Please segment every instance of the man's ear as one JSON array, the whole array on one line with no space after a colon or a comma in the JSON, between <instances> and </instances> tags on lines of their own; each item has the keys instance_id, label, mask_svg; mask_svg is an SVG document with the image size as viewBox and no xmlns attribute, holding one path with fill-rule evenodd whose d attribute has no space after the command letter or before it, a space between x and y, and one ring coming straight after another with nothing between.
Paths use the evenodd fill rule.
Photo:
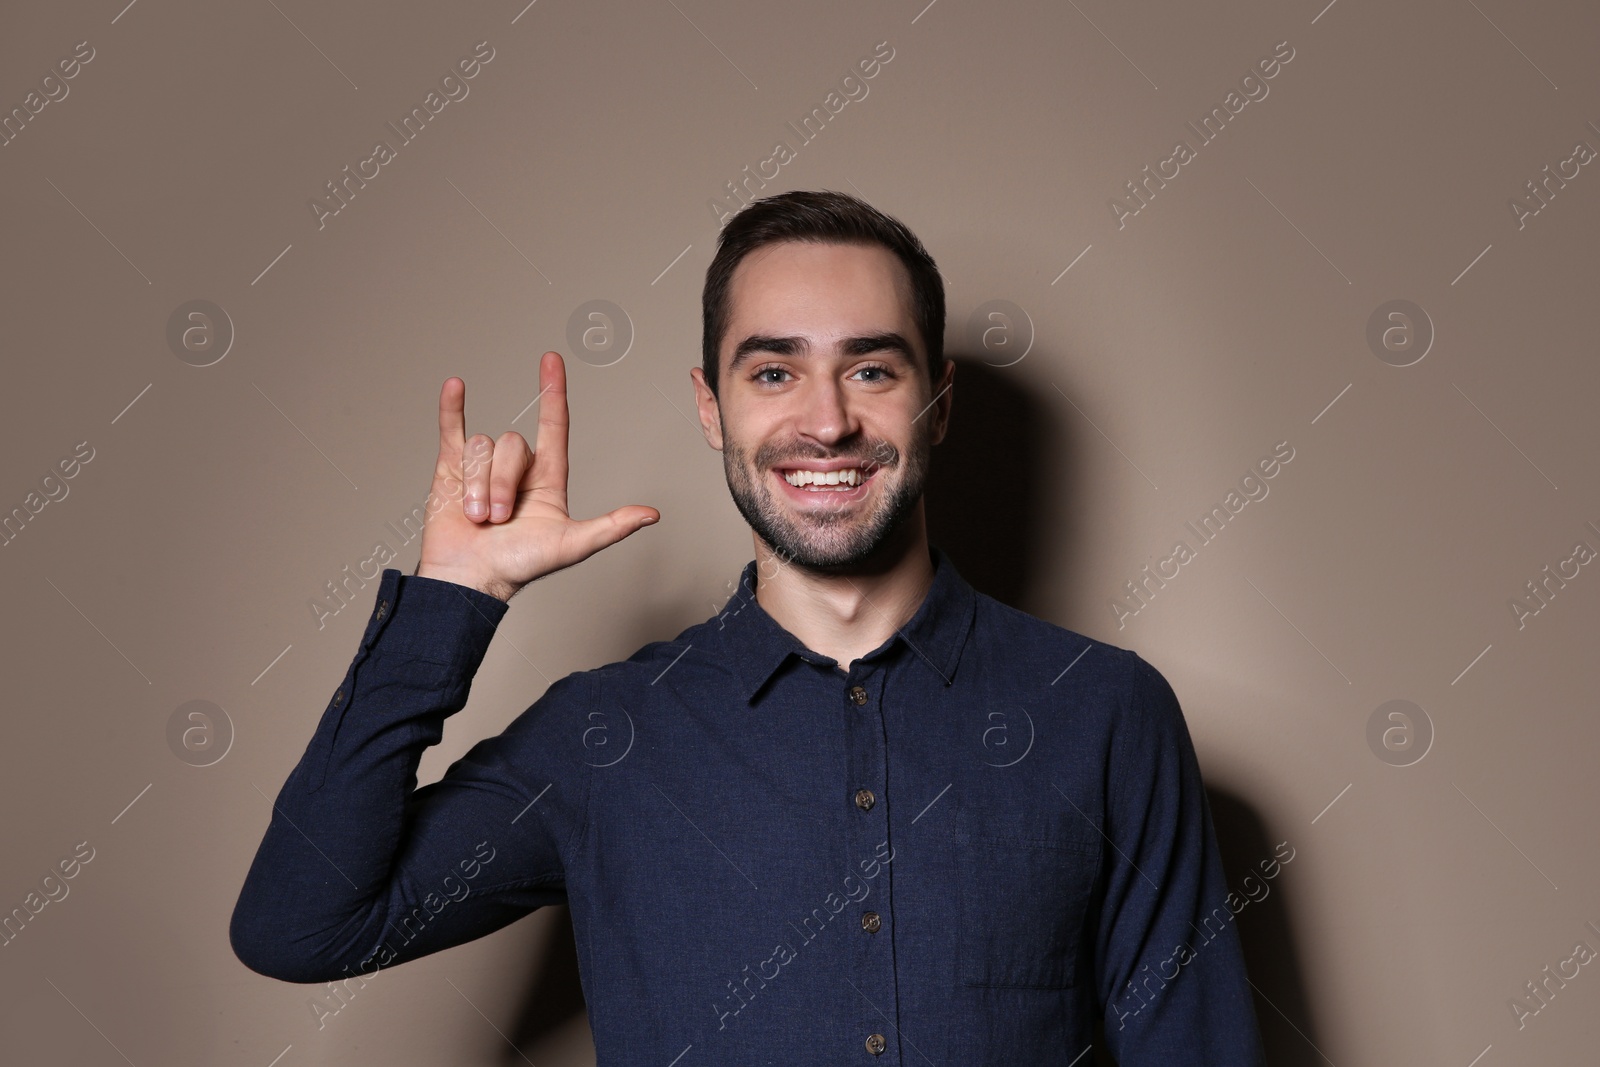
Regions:
<instances>
[{"instance_id":1,"label":"man's ear","mask_svg":"<svg viewBox=\"0 0 1600 1067\"><path fill-rule=\"evenodd\" d=\"M696 394L696 404L703 434L711 448L719 451L723 450L723 441L720 406L716 396L712 392L701 367L693 367L690 371Z\"/></svg>"},{"instance_id":2,"label":"man's ear","mask_svg":"<svg viewBox=\"0 0 1600 1067\"><path fill-rule=\"evenodd\" d=\"M953 396L952 386L955 369L955 361L946 357L939 381L934 383L933 390L936 399L932 402L934 422L931 433L930 444L937 445L947 434L950 420Z\"/></svg>"}]
</instances>

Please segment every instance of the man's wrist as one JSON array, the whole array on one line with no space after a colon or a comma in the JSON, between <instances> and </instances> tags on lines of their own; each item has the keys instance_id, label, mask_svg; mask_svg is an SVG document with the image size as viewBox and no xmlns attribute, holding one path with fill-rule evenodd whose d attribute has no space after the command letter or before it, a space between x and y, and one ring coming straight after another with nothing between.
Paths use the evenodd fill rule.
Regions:
<instances>
[{"instance_id":1,"label":"man's wrist","mask_svg":"<svg viewBox=\"0 0 1600 1067\"><path fill-rule=\"evenodd\" d=\"M507 603L521 588L497 578L486 578L444 568L432 567L424 568L420 560L412 576L458 584L493 597Z\"/></svg>"}]
</instances>

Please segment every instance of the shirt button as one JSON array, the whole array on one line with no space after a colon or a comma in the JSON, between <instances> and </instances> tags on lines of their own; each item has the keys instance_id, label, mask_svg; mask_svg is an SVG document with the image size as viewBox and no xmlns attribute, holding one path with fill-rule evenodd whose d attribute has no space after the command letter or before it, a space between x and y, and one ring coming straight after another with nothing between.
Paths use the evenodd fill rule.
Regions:
<instances>
[{"instance_id":1,"label":"shirt button","mask_svg":"<svg viewBox=\"0 0 1600 1067\"><path fill-rule=\"evenodd\" d=\"M858 686L853 686L848 691L848 696L851 701L858 706L863 705L868 701L868 694L864 687Z\"/></svg>"},{"instance_id":2,"label":"shirt button","mask_svg":"<svg viewBox=\"0 0 1600 1067\"><path fill-rule=\"evenodd\" d=\"M875 933L881 928L881 918L878 913L869 911L863 914L861 918L861 923L862 927L866 932Z\"/></svg>"},{"instance_id":3,"label":"shirt button","mask_svg":"<svg viewBox=\"0 0 1600 1067\"><path fill-rule=\"evenodd\" d=\"M865 1045L867 1051L874 1055L880 1055L885 1051L886 1045L886 1041L883 1035L875 1033L870 1035L866 1038Z\"/></svg>"},{"instance_id":4,"label":"shirt button","mask_svg":"<svg viewBox=\"0 0 1600 1067\"><path fill-rule=\"evenodd\" d=\"M870 790L864 789L859 789L855 795L854 799L857 806L863 811L868 811L873 807L875 800L874 794Z\"/></svg>"},{"instance_id":5,"label":"shirt button","mask_svg":"<svg viewBox=\"0 0 1600 1067\"><path fill-rule=\"evenodd\" d=\"M381 620L387 612L389 606L387 598L379 602L375 615L376 620Z\"/></svg>"},{"instance_id":6,"label":"shirt button","mask_svg":"<svg viewBox=\"0 0 1600 1067\"><path fill-rule=\"evenodd\" d=\"M337 691L333 701L334 706L337 706L342 703L344 696L342 687Z\"/></svg>"}]
</instances>

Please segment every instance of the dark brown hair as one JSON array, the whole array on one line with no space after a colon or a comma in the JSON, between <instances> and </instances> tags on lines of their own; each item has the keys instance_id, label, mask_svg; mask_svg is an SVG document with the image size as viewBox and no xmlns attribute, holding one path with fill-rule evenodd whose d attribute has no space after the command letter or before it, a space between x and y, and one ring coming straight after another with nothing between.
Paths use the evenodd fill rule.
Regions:
<instances>
[{"instance_id":1,"label":"dark brown hair","mask_svg":"<svg viewBox=\"0 0 1600 1067\"><path fill-rule=\"evenodd\" d=\"M927 353L930 382L937 382L944 365L945 300L942 279L934 262L918 238L901 222L851 195L835 191L793 191L756 200L732 216L721 231L718 250L707 270L702 299L703 321L702 370L713 395L718 394L719 349L728 325L731 281L736 268L746 255L766 245L786 241L880 245L895 254L908 270L912 292L912 314Z\"/></svg>"}]
</instances>

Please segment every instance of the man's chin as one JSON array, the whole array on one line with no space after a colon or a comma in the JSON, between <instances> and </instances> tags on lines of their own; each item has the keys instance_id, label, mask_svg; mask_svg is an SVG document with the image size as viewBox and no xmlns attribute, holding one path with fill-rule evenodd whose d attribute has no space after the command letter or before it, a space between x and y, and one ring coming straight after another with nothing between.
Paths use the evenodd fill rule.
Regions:
<instances>
[{"instance_id":1,"label":"man's chin","mask_svg":"<svg viewBox=\"0 0 1600 1067\"><path fill-rule=\"evenodd\" d=\"M791 499L798 491L786 483L763 490L758 472L747 493L741 493L730 478L728 487L735 503L758 538L781 562L824 574L864 573L880 570L902 540L911 508L890 520L882 512L900 498L898 487L882 479L887 472L880 469L849 501L841 499L837 508L828 508L825 500ZM815 490L816 494L837 491Z\"/></svg>"},{"instance_id":2,"label":"man's chin","mask_svg":"<svg viewBox=\"0 0 1600 1067\"><path fill-rule=\"evenodd\" d=\"M761 539L779 559L786 563L822 573L842 573L874 570L887 554L892 553L901 527L884 531L873 537L867 532L873 527L875 516L862 516L847 522L832 524L826 528L831 532L813 536L804 532L805 521L793 522L781 532L771 527L757 532Z\"/></svg>"}]
</instances>

